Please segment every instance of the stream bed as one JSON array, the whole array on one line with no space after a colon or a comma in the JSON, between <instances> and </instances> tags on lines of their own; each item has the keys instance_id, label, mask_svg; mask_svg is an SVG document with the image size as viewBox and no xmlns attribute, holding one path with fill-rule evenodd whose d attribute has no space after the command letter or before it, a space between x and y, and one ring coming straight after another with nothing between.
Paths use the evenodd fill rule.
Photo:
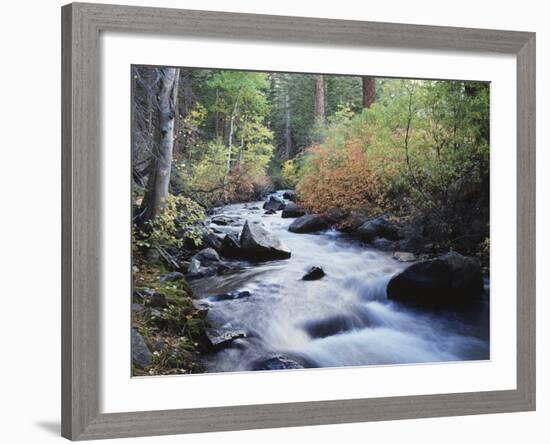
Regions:
<instances>
[{"instance_id":1,"label":"stream bed","mask_svg":"<svg viewBox=\"0 0 550 444\"><path fill-rule=\"evenodd\" d=\"M190 282L196 297L209 306L208 321L217 327L231 331L242 331L245 336L232 341L229 347L204 356L205 372L220 372L258 370L400 364L489 359L489 290L487 281L482 300L467 312L434 312L418 310L386 300L386 285L391 277L411 264L397 262L391 254L371 248L359 241L334 230L311 234L289 233L288 228L294 218L281 218L281 210L271 215L264 214L263 201L229 205L216 209L215 214L226 216L234 221L226 226L210 225L221 235L231 233L239 234L246 220L251 222L260 220L264 227L281 240L291 251L290 259L253 263L235 260L242 269L225 275L202 278ZM301 277L313 266L322 267L326 275L320 280L304 281ZM229 292L241 293L243 297L227 300L216 300L215 296Z\"/></svg>"}]
</instances>

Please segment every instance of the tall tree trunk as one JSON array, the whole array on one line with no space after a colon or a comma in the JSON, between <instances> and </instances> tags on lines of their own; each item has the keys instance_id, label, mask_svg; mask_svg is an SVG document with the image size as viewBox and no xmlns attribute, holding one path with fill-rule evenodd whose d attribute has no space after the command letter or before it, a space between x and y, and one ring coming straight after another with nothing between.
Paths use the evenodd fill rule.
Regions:
<instances>
[{"instance_id":1,"label":"tall tree trunk","mask_svg":"<svg viewBox=\"0 0 550 444\"><path fill-rule=\"evenodd\" d=\"M235 120L237 112L237 106L238 102L236 101L233 108L230 119L229 128L228 145L227 149L226 180L227 183L227 179L230 174L231 170L232 151L235 126Z\"/></svg>"},{"instance_id":2,"label":"tall tree trunk","mask_svg":"<svg viewBox=\"0 0 550 444\"><path fill-rule=\"evenodd\" d=\"M285 93L285 101L284 99L285 107L285 127L284 131L285 145L285 156L284 156L287 160L291 158L291 138L290 113L289 96L288 89Z\"/></svg>"},{"instance_id":3,"label":"tall tree trunk","mask_svg":"<svg viewBox=\"0 0 550 444\"><path fill-rule=\"evenodd\" d=\"M146 192L143 202L142 222L152 220L164 209L169 187L174 142L175 122L177 107L179 68L162 68L158 94L158 126L157 139L153 149Z\"/></svg>"},{"instance_id":4,"label":"tall tree trunk","mask_svg":"<svg viewBox=\"0 0 550 444\"><path fill-rule=\"evenodd\" d=\"M323 122L325 118L325 108L324 85L324 80L323 75L316 75L315 78L315 95L314 112L315 120Z\"/></svg>"},{"instance_id":5,"label":"tall tree trunk","mask_svg":"<svg viewBox=\"0 0 550 444\"><path fill-rule=\"evenodd\" d=\"M375 77L363 76L362 79L362 90L363 108L370 108L373 103L375 102L376 92Z\"/></svg>"},{"instance_id":6,"label":"tall tree trunk","mask_svg":"<svg viewBox=\"0 0 550 444\"><path fill-rule=\"evenodd\" d=\"M245 131L247 123L247 117L245 114L242 124L241 135L241 139L238 154L237 160L237 164L239 167L241 166L244 148L244 141Z\"/></svg>"}]
</instances>

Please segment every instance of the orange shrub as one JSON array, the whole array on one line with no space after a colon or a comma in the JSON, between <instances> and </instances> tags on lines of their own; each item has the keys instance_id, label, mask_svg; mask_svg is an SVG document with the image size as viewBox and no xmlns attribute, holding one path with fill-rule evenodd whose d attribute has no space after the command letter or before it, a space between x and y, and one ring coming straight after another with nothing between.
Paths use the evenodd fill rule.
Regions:
<instances>
[{"instance_id":1,"label":"orange shrub","mask_svg":"<svg viewBox=\"0 0 550 444\"><path fill-rule=\"evenodd\" d=\"M304 205L316 212L323 212L333 208L338 208L347 212L360 210L370 213L378 213L383 206L385 198L385 191L383 175L376 166L375 158L370 159L361 142L351 140L339 149L328 149L319 144L308 149L309 163L309 169L298 184L297 191Z\"/></svg>"}]
</instances>

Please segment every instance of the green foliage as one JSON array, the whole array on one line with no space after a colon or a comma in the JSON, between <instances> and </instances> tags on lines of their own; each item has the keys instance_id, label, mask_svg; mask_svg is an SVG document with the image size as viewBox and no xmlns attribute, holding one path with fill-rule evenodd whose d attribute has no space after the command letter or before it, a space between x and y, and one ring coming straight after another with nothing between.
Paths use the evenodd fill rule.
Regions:
<instances>
[{"instance_id":1,"label":"green foliage","mask_svg":"<svg viewBox=\"0 0 550 444\"><path fill-rule=\"evenodd\" d=\"M379 99L371 108L355 114L350 107L342 106L328 119L324 142L309 149L304 157L298 180L299 194L306 204L317 210L325 210L333 206L350 210L367 209L372 212L399 211L410 213L420 209L431 209L445 219L449 217L441 209L451 205L449 191L456 181L468 175L478 182L488 175L489 157L488 123L489 119L489 92L487 84L441 81L387 80Z\"/></svg>"},{"instance_id":2,"label":"green foliage","mask_svg":"<svg viewBox=\"0 0 550 444\"><path fill-rule=\"evenodd\" d=\"M163 212L153 220L146 221L142 230L134 223L133 232L133 248L151 248L156 246L169 247L182 247L185 240L189 240L197 246L200 246L204 229L197 223L205 218L204 212L201 206L189 198L180 195L176 196L169 194L166 200Z\"/></svg>"},{"instance_id":3,"label":"green foliage","mask_svg":"<svg viewBox=\"0 0 550 444\"><path fill-rule=\"evenodd\" d=\"M236 71L219 71L212 75L206 83L208 88L215 91L207 104L199 106L195 119L201 126L215 118L223 129L222 133L214 131L213 137L209 140L202 140L202 144L196 144L192 154L177 167L182 173L186 171L188 178L188 192L208 206L230 201L246 199L253 196L257 189L265 186L268 182L266 172L273 155L273 133L267 126L266 118L270 108L267 93L269 83L267 74Z\"/></svg>"}]
</instances>

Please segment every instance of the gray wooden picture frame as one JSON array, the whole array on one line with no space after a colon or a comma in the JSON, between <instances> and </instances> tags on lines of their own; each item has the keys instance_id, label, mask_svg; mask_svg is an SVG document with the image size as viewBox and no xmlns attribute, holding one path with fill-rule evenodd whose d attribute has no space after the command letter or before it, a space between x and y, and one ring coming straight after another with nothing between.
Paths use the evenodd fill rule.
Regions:
<instances>
[{"instance_id":1,"label":"gray wooden picture frame","mask_svg":"<svg viewBox=\"0 0 550 444\"><path fill-rule=\"evenodd\" d=\"M74 3L62 7L62 436L74 440L296 426L534 410L535 406L535 33L307 18ZM116 413L100 413L99 408L100 262L100 182L102 166L100 156L100 33L105 31L164 34L262 41L271 40L339 46L364 46L510 54L517 59L517 388L512 390L276 404Z\"/></svg>"}]
</instances>

